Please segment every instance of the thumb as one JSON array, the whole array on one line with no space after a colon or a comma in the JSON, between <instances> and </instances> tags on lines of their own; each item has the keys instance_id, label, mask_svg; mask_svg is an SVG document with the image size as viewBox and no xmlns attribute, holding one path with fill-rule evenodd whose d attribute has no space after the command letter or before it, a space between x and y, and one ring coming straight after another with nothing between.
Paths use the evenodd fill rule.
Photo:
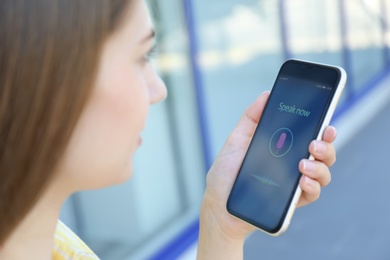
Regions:
<instances>
[{"instance_id":1,"label":"thumb","mask_svg":"<svg viewBox=\"0 0 390 260\"><path fill-rule=\"evenodd\" d=\"M223 190L224 198L227 197L230 191L244 157L257 125L263 112L264 108L269 96L269 92L267 91L260 95L252 105L248 107L240 119L237 125L228 138L213 164L207 177L207 187L209 187L211 191L219 191Z\"/></svg>"},{"instance_id":2,"label":"thumb","mask_svg":"<svg viewBox=\"0 0 390 260\"><path fill-rule=\"evenodd\" d=\"M268 100L270 93L269 91L265 91L259 96L253 104L249 106L241 117L238 123L228 139L234 139L229 141L236 143L241 141L241 143L247 147L249 144L255 130L263 112L265 106Z\"/></svg>"},{"instance_id":3,"label":"thumb","mask_svg":"<svg viewBox=\"0 0 390 260\"><path fill-rule=\"evenodd\" d=\"M238 170L247 150L252 137L258 123L263 112L265 106L267 102L269 95L269 91L266 91L259 96L254 103L247 108L233 131L229 136L220 152L215 161L212 168L222 168L231 173L235 175L238 171Z\"/></svg>"}]
</instances>

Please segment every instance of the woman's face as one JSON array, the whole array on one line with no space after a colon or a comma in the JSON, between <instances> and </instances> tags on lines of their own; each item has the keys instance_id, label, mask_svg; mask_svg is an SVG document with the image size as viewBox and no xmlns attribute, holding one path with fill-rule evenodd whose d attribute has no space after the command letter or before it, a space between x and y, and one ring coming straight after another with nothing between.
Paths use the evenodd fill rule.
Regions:
<instances>
[{"instance_id":1,"label":"woman's face","mask_svg":"<svg viewBox=\"0 0 390 260\"><path fill-rule=\"evenodd\" d=\"M122 25L111 35L104 46L98 72L97 80L92 94L83 112L71 138L63 161L59 169L59 176L61 183L65 182L72 192L78 190L98 188L120 183L128 179L132 173L132 159L135 152L141 144L141 133L144 128L149 106L164 99L166 95L166 87L147 61L147 56L153 47L154 41L154 35L147 8L142 0L133 0L132 9L124 20Z\"/></svg>"}]
</instances>

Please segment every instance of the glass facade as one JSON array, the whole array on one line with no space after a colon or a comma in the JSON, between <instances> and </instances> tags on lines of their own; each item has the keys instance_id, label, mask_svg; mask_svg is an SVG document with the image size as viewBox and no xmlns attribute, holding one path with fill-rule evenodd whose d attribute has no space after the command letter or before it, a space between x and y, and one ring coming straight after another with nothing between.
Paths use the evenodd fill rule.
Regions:
<instances>
[{"instance_id":1,"label":"glass facade","mask_svg":"<svg viewBox=\"0 0 390 260\"><path fill-rule=\"evenodd\" d=\"M340 1L336 0L324 1L318 0L312 1L300 0L298 1L285 1L285 7L286 20L285 25L288 32L287 39L289 44L290 56L296 58L343 66L343 58L342 54L343 48L340 13L339 8ZM304 12L299 12L299 10L307 10Z\"/></svg>"},{"instance_id":2,"label":"glass facade","mask_svg":"<svg viewBox=\"0 0 390 260\"><path fill-rule=\"evenodd\" d=\"M383 49L384 45L381 9L381 1L377 0L371 1L356 1L350 0L345 2L344 7L346 11L346 24L348 32L347 37L347 41L348 47L351 51L351 75L354 80L354 90L357 91L363 87L376 73L382 69L385 63L385 58Z\"/></svg>"},{"instance_id":3,"label":"glass facade","mask_svg":"<svg viewBox=\"0 0 390 260\"><path fill-rule=\"evenodd\" d=\"M199 65L201 70L205 105L207 113L208 130L210 143L211 157L215 157L246 107L250 104L264 91L271 88L280 65L283 61L283 50L281 38L281 26L277 1L212 1L200 0L193 3L199 47Z\"/></svg>"},{"instance_id":4,"label":"glass facade","mask_svg":"<svg viewBox=\"0 0 390 260\"><path fill-rule=\"evenodd\" d=\"M76 194L66 202L60 217L92 247L102 259L143 259L151 257L163 249L184 230L197 219L199 207L203 192L207 168L218 152L244 110L262 91L271 89L279 68L285 59L296 58L343 66L348 72L349 82L340 106L346 105L368 87L369 82L389 64L389 51L390 37L387 14L390 14L390 0L357 1L353 0L297 0L293 1L279 0L233 0L215 1L167 0L163 1L151 0L149 4L157 32L159 54L154 63L168 87L168 97L166 101L153 107L150 114L147 128L143 136L144 142L135 159L134 175L131 181L122 185L103 190Z\"/></svg>"}]
</instances>

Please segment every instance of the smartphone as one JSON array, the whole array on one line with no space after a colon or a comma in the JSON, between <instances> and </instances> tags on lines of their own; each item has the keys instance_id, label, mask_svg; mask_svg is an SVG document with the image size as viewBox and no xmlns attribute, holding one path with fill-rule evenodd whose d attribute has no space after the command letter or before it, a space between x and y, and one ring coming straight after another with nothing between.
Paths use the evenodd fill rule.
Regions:
<instances>
[{"instance_id":1,"label":"smartphone","mask_svg":"<svg viewBox=\"0 0 390 260\"><path fill-rule=\"evenodd\" d=\"M253 225L270 235L277 236L285 232L289 225L293 214L302 192L299 185L301 174L298 168L300 160L304 158L313 159L308 152L309 143L313 140L321 140L325 127L329 124L346 82L346 72L340 67L298 60L288 60L282 65L261 118L256 129L228 199L227 209L230 214Z\"/></svg>"}]
</instances>

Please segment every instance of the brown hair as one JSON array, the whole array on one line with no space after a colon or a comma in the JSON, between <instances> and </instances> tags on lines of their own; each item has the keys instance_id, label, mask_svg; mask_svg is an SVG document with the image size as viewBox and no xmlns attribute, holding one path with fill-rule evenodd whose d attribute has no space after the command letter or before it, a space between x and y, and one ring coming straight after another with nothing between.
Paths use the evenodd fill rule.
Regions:
<instances>
[{"instance_id":1,"label":"brown hair","mask_svg":"<svg viewBox=\"0 0 390 260\"><path fill-rule=\"evenodd\" d=\"M0 7L0 245L2 245L20 222L33 207L52 178L55 168L62 156L78 119L92 89L103 43L119 24L130 0L0 0Z\"/></svg>"}]
</instances>

